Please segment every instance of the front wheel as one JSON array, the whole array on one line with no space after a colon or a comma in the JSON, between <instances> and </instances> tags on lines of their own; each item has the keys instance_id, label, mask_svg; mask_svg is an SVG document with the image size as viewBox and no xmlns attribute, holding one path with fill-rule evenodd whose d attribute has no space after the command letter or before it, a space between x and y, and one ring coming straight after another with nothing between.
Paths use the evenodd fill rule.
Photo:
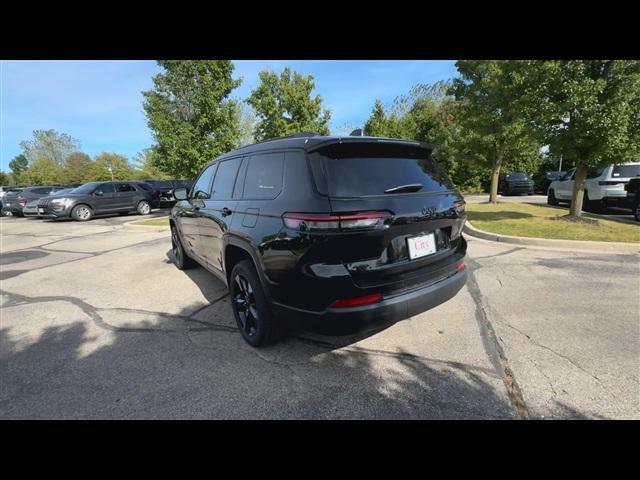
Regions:
<instances>
[{"instance_id":1,"label":"front wheel","mask_svg":"<svg viewBox=\"0 0 640 480\"><path fill-rule=\"evenodd\" d=\"M151 205L145 200L141 200L138 204L136 209L138 214L143 215L148 215L151 211Z\"/></svg>"},{"instance_id":2,"label":"front wheel","mask_svg":"<svg viewBox=\"0 0 640 480\"><path fill-rule=\"evenodd\" d=\"M78 205L72 209L71 215L74 220L81 221L87 221L91 219L93 215L91 208L86 205Z\"/></svg>"},{"instance_id":3,"label":"front wheel","mask_svg":"<svg viewBox=\"0 0 640 480\"><path fill-rule=\"evenodd\" d=\"M173 259L174 263L179 270L185 270L191 268L196 265L196 262L187 255L183 247L178 233L176 227L172 226L171 229L172 249Z\"/></svg>"},{"instance_id":4,"label":"front wheel","mask_svg":"<svg viewBox=\"0 0 640 480\"><path fill-rule=\"evenodd\" d=\"M249 260L244 260L237 263L233 268L230 276L229 289L233 312L239 329L245 341L254 347L260 347L272 343L286 334L287 329L285 324L273 315L270 309L253 263Z\"/></svg>"},{"instance_id":5,"label":"front wheel","mask_svg":"<svg viewBox=\"0 0 640 480\"><path fill-rule=\"evenodd\" d=\"M548 205L557 206L558 204L558 202L555 196L554 190L552 189L551 189L548 191L547 202Z\"/></svg>"}]
</instances>

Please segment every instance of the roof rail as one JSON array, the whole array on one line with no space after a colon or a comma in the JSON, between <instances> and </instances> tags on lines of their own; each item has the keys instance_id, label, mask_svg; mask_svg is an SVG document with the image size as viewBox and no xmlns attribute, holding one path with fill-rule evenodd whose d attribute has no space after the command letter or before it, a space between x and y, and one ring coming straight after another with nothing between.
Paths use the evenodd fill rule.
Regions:
<instances>
[{"instance_id":1,"label":"roof rail","mask_svg":"<svg viewBox=\"0 0 640 480\"><path fill-rule=\"evenodd\" d=\"M311 131L306 131L308 132L301 132L288 135L280 137L276 137L268 140L275 140L283 138L291 138L302 137L317 136L321 135L320 133Z\"/></svg>"}]
</instances>

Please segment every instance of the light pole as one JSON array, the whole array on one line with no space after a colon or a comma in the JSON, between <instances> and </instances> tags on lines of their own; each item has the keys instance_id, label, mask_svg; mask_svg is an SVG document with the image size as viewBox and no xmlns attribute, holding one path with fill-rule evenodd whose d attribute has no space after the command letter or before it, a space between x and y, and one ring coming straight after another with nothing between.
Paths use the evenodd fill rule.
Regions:
<instances>
[{"instance_id":1,"label":"light pole","mask_svg":"<svg viewBox=\"0 0 640 480\"><path fill-rule=\"evenodd\" d=\"M109 164L108 168L111 175L111 181L114 181L113 170L112 166L110 165Z\"/></svg>"},{"instance_id":2,"label":"light pole","mask_svg":"<svg viewBox=\"0 0 640 480\"><path fill-rule=\"evenodd\" d=\"M562 155L560 155L559 167L558 170L559 172L562 171Z\"/></svg>"}]
</instances>

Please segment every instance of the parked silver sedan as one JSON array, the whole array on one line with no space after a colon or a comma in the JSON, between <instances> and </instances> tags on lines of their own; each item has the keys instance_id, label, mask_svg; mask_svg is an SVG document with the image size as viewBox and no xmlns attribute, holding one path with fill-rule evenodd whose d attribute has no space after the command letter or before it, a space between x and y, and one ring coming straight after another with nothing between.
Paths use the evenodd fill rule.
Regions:
<instances>
[{"instance_id":1,"label":"parked silver sedan","mask_svg":"<svg viewBox=\"0 0 640 480\"><path fill-rule=\"evenodd\" d=\"M43 197L30 201L24 206L22 212L25 217L31 217L44 218L40 214L37 207L38 203L41 199L46 197ZM53 197L71 192L74 189L71 188L60 190L55 192L55 194L47 196L46 198Z\"/></svg>"}]
</instances>

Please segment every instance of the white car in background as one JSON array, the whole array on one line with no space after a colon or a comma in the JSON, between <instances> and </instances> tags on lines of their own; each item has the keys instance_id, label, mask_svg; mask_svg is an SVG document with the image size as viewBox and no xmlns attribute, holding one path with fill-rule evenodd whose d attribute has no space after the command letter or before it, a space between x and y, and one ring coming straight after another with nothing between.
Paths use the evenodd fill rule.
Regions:
<instances>
[{"instance_id":1,"label":"white car in background","mask_svg":"<svg viewBox=\"0 0 640 480\"><path fill-rule=\"evenodd\" d=\"M630 179L640 174L640 162L633 162L624 164L590 168L585 183L585 195L583 205L583 210L596 210L614 206L626 207L626 192L624 187ZM571 202L574 184L575 168L568 171L564 177L551 183L547 193L547 204L556 205L560 202Z\"/></svg>"}]
</instances>

